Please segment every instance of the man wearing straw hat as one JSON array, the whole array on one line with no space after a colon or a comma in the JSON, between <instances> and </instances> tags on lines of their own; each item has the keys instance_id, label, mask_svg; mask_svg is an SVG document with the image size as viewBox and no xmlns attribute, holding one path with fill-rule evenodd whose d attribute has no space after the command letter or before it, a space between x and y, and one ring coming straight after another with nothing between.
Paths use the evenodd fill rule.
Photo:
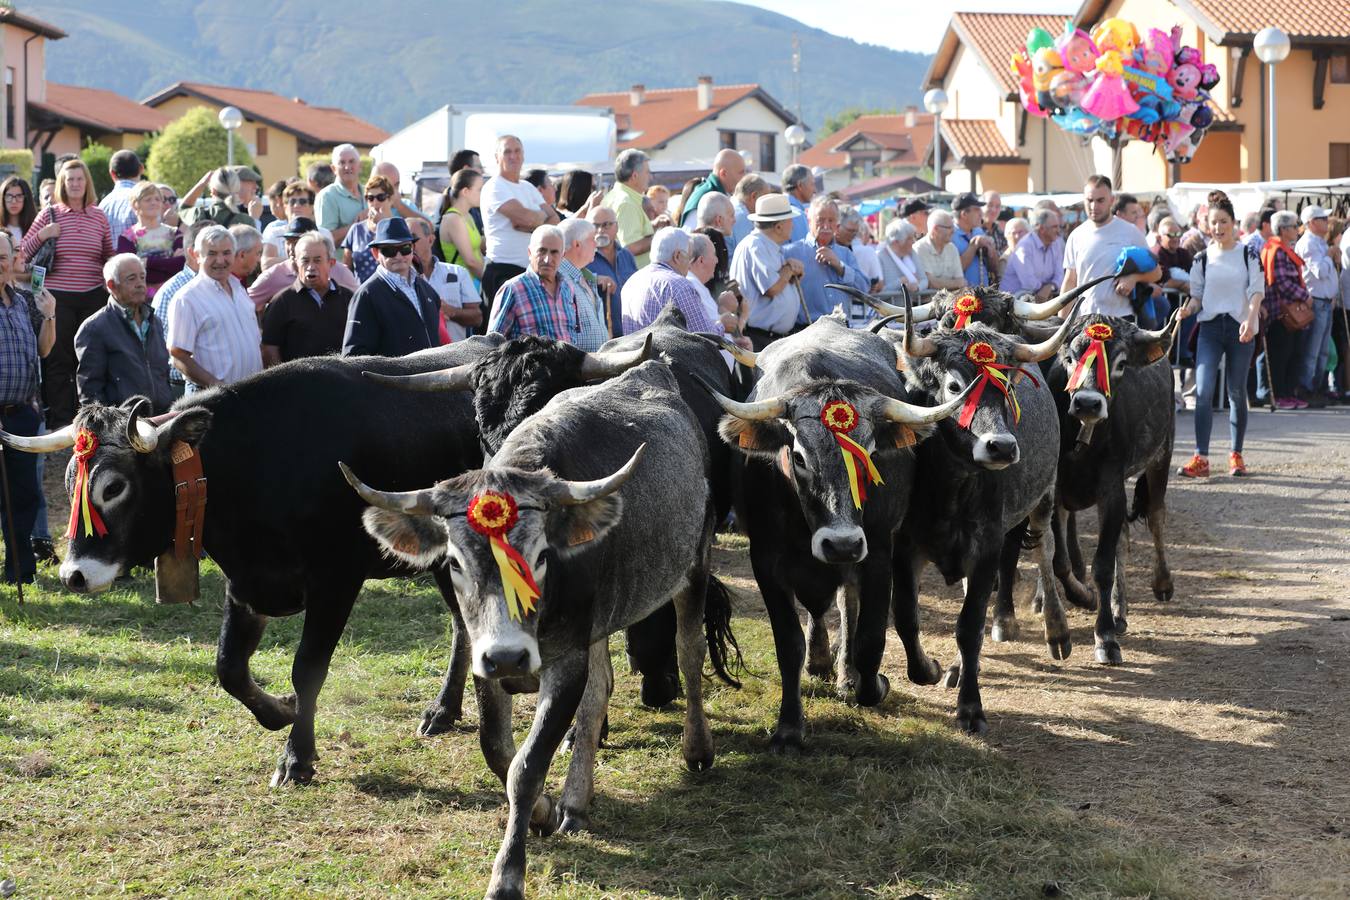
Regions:
<instances>
[{"instance_id":1,"label":"man wearing straw hat","mask_svg":"<svg viewBox=\"0 0 1350 900\"><path fill-rule=\"evenodd\" d=\"M770 193L759 197L749 218L755 226L751 234L737 245L729 274L739 285L750 311L745 332L757 350L792 332L803 307L799 284L805 269L800 261L784 258L783 247L791 238L794 222L801 214L783 193Z\"/></svg>"}]
</instances>

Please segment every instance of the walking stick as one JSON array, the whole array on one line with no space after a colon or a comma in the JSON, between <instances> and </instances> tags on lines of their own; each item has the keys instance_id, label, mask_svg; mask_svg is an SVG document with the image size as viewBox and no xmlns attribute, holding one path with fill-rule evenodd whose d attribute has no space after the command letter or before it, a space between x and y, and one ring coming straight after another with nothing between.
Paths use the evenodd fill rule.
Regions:
<instances>
[{"instance_id":1,"label":"walking stick","mask_svg":"<svg viewBox=\"0 0 1350 900\"><path fill-rule=\"evenodd\" d=\"M1341 368L1341 385L1343 395L1350 386L1350 359L1342 359L1338 361ZM1339 311L1341 315L1343 327L1346 333L1346 341L1347 353L1350 354L1350 311L1343 307Z\"/></svg>"},{"instance_id":2,"label":"walking stick","mask_svg":"<svg viewBox=\"0 0 1350 900\"><path fill-rule=\"evenodd\" d=\"M1262 358L1264 362L1268 387L1268 400L1271 411L1273 412L1277 410L1275 387L1273 377L1273 372L1269 358L1268 343L1264 331L1260 334L1262 345Z\"/></svg>"},{"instance_id":3,"label":"walking stick","mask_svg":"<svg viewBox=\"0 0 1350 900\"><path fill-rule=\"evenodd\" d=\"M19 571L19 560L13 556L17 549L17 537L13 517L13 508L4 449L0 447L0 486L5 507L6 520L10 537L8 552L11 567L15 574L18 600L19 606L24 604L22 577ZM0 423L0 431L4 424Z\"/></svg>"}]
</instances>

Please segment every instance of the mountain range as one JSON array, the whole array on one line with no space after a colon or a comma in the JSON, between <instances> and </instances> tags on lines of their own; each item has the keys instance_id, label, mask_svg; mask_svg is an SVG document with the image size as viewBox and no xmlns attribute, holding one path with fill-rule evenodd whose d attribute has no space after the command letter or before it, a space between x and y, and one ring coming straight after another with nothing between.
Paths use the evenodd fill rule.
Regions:
<instances>
[{"instance_id":1,"label":"mountain range","mask_svg":"<svg viewBox=\"0 0 1350 900\"><path fill-rule=\"evenodd\" d=\"M856 42L807 27L788 17L740 4L710 0L637 0L623 5L602 0L407 3L388 0L237 0L229 4L199 0L143 0L114 5L102 0L57 0L23 9L67 31L70 37L48 43L46 73L50 81L109 89L138 100L179 80L272 90L317 105L338 106L393 132L446 103L570 103L589 92L623 90L638 82L649 88L691 86L705 73L721 84L759 82L789 111L799 107L805 124L818 130L825 117L847 107L898 109L921 100L920 81L931 57ZM792 71L793 35L801 41L800 97Z\"/></svg>"}]
</instances>

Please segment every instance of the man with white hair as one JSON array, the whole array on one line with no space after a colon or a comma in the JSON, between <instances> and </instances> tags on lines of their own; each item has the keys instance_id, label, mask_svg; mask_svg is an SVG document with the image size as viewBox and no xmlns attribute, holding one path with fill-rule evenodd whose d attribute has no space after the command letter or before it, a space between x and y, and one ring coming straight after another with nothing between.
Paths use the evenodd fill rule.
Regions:
<instances>
[{"instance_id":1,"label":"man with white hair","mask_svg":"<svg viewBox=\"0 0 1350 900\"><path fill-rule=\"evenodd\" d=\"M354 293L331 278L334 255L329 239L316 231L309 231L295 241L291 260L299 274L290 287L277 293L268 306L263 318L261 339L263 363L268 368L293 359L333 354L341 349L348 311Z\"/></svg>"},{"instance_id":2,"label":"man with white hair","mask_svg":"<svg viewBox=\"0 0 1350 900\"><path fill-rule=\"evenodd\" d=\"M913 249L920 235L918 229L906 219L898 218L890 222L885 231L885 243L877 253L882 273L882 289L886 291L898 291L905 288L916 295L928 288L928 277Z\"/></svg>"},{"instance_id":3,"label":"man with white hair","mask_svg":"<svg viewBox=\"0 0 1350 900\"><path fill-rule=\"evenodd\" d=\"M1031 232L1018 243L1008 258L999 289L1011 293L1033 293L1039 301L1056 295L1063 272L1064 241L1060 231L1060 216L1054 209L1039 206L1032 209L1028 218Z\"/></svg>"},{"instance_id":4,"label":"man with white hair","mask_svg":"<svg viewBox=\"0 0 1350 900\"><path fill-rule=\"evenodd\" d=\"M808 235L805 239L789 243L782 249L786 258L799 261L804 269L799 285L806 309L797 324L808 324L842 304L847 308L850 302L848 295L825 288L829 283L843 283L863 292L871 288L869 279L861 272L851 250L835 241L839 223L838 203L824 194L813 198L808 211Z\"/></svg>"},{"instance_id":5,"label":"man with white hair","mask_svg":"<svg viewBox=\"0 0 1350 900\"><path fill-rule=\"evenodd\" d=\"M340 245L349 229L362 214L365 206L360 179L360 154L350 142L335 146L332 152L332 164L337 176L336 181L319 191L316 199L315 212L318 226L329 230L335 243Z\"/></svg>"},{"instance_id":6,"label":"man with white hair","mask_svg":"<svg viewBox=\"0 0 1350 900\"><path fill-rule=\"evenodd\" d=\"M696 290L686 279L690 264L690 235L681 229L667 226L654 234L651 251L652 262L635 273L624 286L621 295L624 333L631 333L651 324L668 304L674 303L685 316L687 329L692 332L723 332L724 328L718 321L707 316Z\"/></svg>"},{"instance_id":7,"label":"man with white hair","mask_svg":"<svg viewBox=\"0 0 1350 900\"><path fill-rule=\"evenodd\" d=\"M236 172L227 166L208 171L180 200L178 210L180 223L184 225L211 222L227 227L236 224L255 224L253 217L235 207L234 202L242 189L240 180ZM197 202L204 192L209 192L209 197L204 203Z\"/></svg>"},{"instance_id":8,"label":"man with white hair","mask_svg":"<svg viewBox=\"0 0 1350 900\"><path fill-rule=\"evenodd\" d=\"M564 249L558 275L570 283L579 308L580 329L576 343L579 348L588 352L594 352L611 337L606 322L605 307L598 288L598 277L586 268L595 260L597 228L587 219L573 217L565 220L558 226L563 238Z\"/></svg>"},{"instance_id":9,"label":"man with white hair","mask_svg":"<svg viewBox=\"0 0 1350 900\"><path fill-rule=\"evenodd\" d=\"M837 243L851 250L857 263L859 269L869 282L873 291L880 290L882 275L876 247L867 243L865 237L869 232L865 221L856 207L849 205L840 206L840 224L836 234Z\"/></svg>"},{"instance_id":10,"label":"man with white hair","mask_svg":"<svg viewBox=\"0 0 1350 900\"><path fill-rule=\"evenodd\" d=\"M524 160L523 144L515 135L499 136L496 146L495 157L499 172L482 187L479 204L484 222L485 255L486 263L481 280L484 297L493 298L508 280L524 272L530 263L532 236L540 226L559 222L556 211L546 203L537 188L521 176Z\"/></svg>"},{"instance_id":11,"label":"man with white hair","mask_svg":"<svg viewBox=\"0 0 1350 900\"><path fill-rule=\"evenodd\" d=\"M708 191L700 200L695 214L696 226L692 225L687 230L691 230L695 227L715 229L724 236L728 254L734 253L735 243L733 232L735 221L735 210L731 200L726 194L716 191Z\"/></svg>"},{"instance_id":12,"label":"man with white hair","mask_svg":"<svg viewBox=\"0 0 1350 900\"><path fill-rule=\"evenodd\" d=\"M706 178L693 188L681 212L681 226L689 230L695 227L695 215L702 198L711 191L727 196L734 190L745 173L746 165L744 159L737 150L723 147L714 158L712 170ZM730 225L725 233L730 233Z\"/></svg>"},{"instance_id":13,"label":"man with white hair","mask_svg":"<svg viewBox=\"0 0 1350 900\"><path fill-rule=\"evenodd\" d=\"M563 234L557 225L545 224L536 228L529 238L529 265L525 272L510 279L497 290L489 317L488 330L512 338L531 334L576 344L580 330L580 309L570 283L559 276L564 244Z\"/></svg>"},{"instance_id":14,"label":"man with white hair","mask_svg":"<svg viewBox=\"0 0 1350 900\"><path fill-rule=\"evenodd\" d=\"M695 233L690 236L690 263L686 278L694 288L708 318L718 320L727 332L741 332L746 321L738 316L738 304L736 296L732 291L724 291L715 299L708 287L716 270L718 258L712 239L705 234ZM752 349L751 341L744 337L737 337L738 342L747 349ZM739 310L744 316L748 316L748 307Z\"/></svg>"},{"instance_id":15,"label":"man with white hair","mask_svg":"<svg viewBox=\"0 0 1350 900\"><path fill-rule=\"evenodd\" d=\"M77 358L76 384L81 404L96 403L116 407L133 396L146 396L157 413L165 412L175 398L168 381L169 358L162 325L149 306L144 264L135 254L125 253L111 257L102 269L110 299L104 308L84 321L75 335L75 350Z\"/></svg>"},{"instance_id":16,"label":"man with white hair","mask_svg":"<svg viewBox=\"0 0 1350 900\"><path fill-rule=\"evenodd\" d=\"M618 154L615 161L615 184L603 199L602 205L616 213L618 230L617 237L618 243L632 254L639 269L647 265L655 227L645 212L643 200L651 179L648 156L640 150L631 148Z\"/></svg>"},{"instance_id":17,"label":"man with white hair","mask_svg":"<svg viewBox=\"0 0 1350 900\"><path fill-rule=\"evenodd\" d=\"M961 256L952 240L955 224L952 214L947 210L933 209L927 217L928 234L914 245L914 252L928 277L928 286L932 289L956 289L966 286L965 276L961 263Z\"/></svg>"},{"instance_id":18,"label":"man with white hair","mask_svg":"<svg viewBox=\"0 0 1350 900\"><path fill-rule=\"evenodd\" d=\"M236 224L228 228L235 241L235 254L230 272L247 288L257 276L263 247L261 233L254 225Z\"/></svg>"},{"instance_id":19,"label":"man with white hair","mask_svg":"<svg viewBox=\"0 0 1350 900\"><path fill-rule=\"evenodd\" d=\"M769 192L772 188L761 176L754 174L747 174L735 186L733 198L734 218L732 237L732 244L738 244L754 231L754 224L749 217L754 212L758 198ZM729 247L729 253L734 252Z\"/></svg>"},{"instance_id":20,"label":"man with white hair","mask_svg":"<svg viewBox=\"0 0 1350 900\"><path fill-rule=\"evenodd\" d=\"M234 238L228 229L214 224L198 232L194 244L199 270L197 276L177 294L170 308L167 342L174 366L188 379L187 393L220 384L233 382L262 371L259 330L254 305L238 280L231 273L235 248Z\"/></svg>"},{"instance_id":21,"label":"man with white hair","mask_svg":"<svg viewBox=\"0 0 1350 900\"><path fill-rule=\"evenodd\" d=\"M808 231L808 206L816 194L815 179L810 168L802 164L792 164L784 170L781 177L782 191L787 195L792 206L801 213L801 218L794 218L791 240L795 242L806 238Z\"/></svg>"}]
</instances>

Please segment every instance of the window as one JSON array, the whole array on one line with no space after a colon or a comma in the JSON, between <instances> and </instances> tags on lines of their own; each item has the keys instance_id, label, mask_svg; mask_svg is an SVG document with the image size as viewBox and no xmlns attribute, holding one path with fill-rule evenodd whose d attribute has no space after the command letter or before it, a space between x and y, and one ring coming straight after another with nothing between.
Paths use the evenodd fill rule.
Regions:
<instances>
[{"instance_id":1,"label":"window","mask_svg":"<svg viewBox=\"0 0 1350 900\"><path fill-rule=\"evenodd\" d=\"M1332 54L1330 58L1330 81L1334 84L1350 84L1350 50Z\"/></svg>"},{"instance_id":2,"label":"window","mask_svg":"<svg viewBox=\"0 0 1350 900\"><path fill-rule=\"evenodd\" d=\"M16 135L16 125L15 120L16 114L15 91L15 68L7 67L5 71L5 119L6 137L13 140Z\"/></svg>"},{"instance_id":3,"label":"window","mask_svg":"<svg viewBox=\"0 0 1350 900\"><path fill-rule=\"evenodd\" d=\"M1350 143L1330 143L1330 155L1329 178L1345 178L1350 177Z\"/></svg>"},{"instance_id":4,"label":"window","mask_svg":"<svg viewBox=\"0 0 1350 900\"><path fill-rule=\"evenodd\" d=\"M719 147L722 149L736 149L736 136L735 132L727 131L719 131Z\"/></svg>"},{"instance_id":5,"label":"window","mask_svg":"<svg viewBox=\"0 0 1350 900\"><path fill-rule=\"evenodd\" d=\"M256 137L255 142L257 155L268 155L268 132L266 127L260 126L256 130Z\"/></svg>"},{"instance_id":6,"label":"window","mask_svg":"<svg viewBox=\"0 0 1350 900\"><path fill-rule=\"evenodd\" d=\"M771 172L777 170L775 149L776 133L759 134L759 142L758 167L759 171L767 171Z\"/></svg>"}]
</instances>

